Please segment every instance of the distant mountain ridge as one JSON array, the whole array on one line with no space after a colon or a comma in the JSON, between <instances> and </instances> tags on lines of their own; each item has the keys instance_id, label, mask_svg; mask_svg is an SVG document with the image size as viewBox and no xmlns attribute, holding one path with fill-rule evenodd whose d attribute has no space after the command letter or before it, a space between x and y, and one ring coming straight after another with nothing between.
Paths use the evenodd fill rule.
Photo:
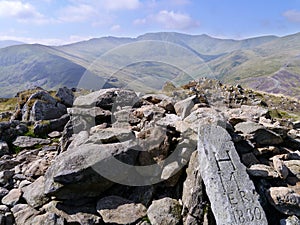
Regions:
<instances>
[{"instance_id":1,"label":"distant mountain ridge","mask_svg":"<svg viewBox=\"0 0 300 225\"><path fill-rule=\"evenodd\" d=\"M145 90L150 91L161 87L164 81L173 81L177 84L184 83L190 79L195 79L205 76L214 77L233 84L239 83L245 86L263 91L288 95L300 98L300 33L282 37L272 36L265 36L240 40L214 38L207 35L193 35L171 32L161 32L157 33L149 33L133 38L102 37L62 46L26 45L17 45L5 48L0 48L0 97L11 97L18 91L35 86L40 86L50 90L63 86L72 87L83 86L95 89L103 87L116 87L129 86L137 90Z\"/></svg>"},{"instance_id":2,"label":"distant mountain ridge","mask_svg":"<svg viewBox=\"0 0 300 225\"><path fill-rule=\"evenodd\" d=\"M26 43L12 40L2 40L4 41L0 41L0 48L10 47L11 46L24 44Z\"/></svg>"}]
</instances>

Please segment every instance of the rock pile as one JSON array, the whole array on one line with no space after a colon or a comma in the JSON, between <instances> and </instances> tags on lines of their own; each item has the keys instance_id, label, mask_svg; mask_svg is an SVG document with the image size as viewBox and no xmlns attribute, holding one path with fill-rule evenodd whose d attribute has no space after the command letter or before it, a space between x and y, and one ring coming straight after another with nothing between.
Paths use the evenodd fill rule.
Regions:
<instances>
[{"instance_id":1,"label":"rock pile","mask_svg":"<svg viewBox=\"0 0 300 225\"><path fill-rule=\"evenodd\" d=\"M32 91L26 98L21 94L19 104L10 122L0 122L0 224L7 225L15 224L20 225L45 224L49 225L78 224L136 224L143 225L182 224L186 225L207 224L215 224L218 219L214 218L207 193L211 188L204 185L200 169L201 161L197 152L198 130L202 124L212 124L226 128L225 132L229 134L240 161L244 164L250 177L254 184L269 224L299 224L300 208L300 136L299 123L271 117L268 109L252 92L246 91L241 87L225 87L217 81L201 80L187 85L182 89L167 94L152 94L139 96L133 91L114 88L93 92L75 99L72 91L64 88L53 94L43 90Z\"/></svg>"}]
</instances>

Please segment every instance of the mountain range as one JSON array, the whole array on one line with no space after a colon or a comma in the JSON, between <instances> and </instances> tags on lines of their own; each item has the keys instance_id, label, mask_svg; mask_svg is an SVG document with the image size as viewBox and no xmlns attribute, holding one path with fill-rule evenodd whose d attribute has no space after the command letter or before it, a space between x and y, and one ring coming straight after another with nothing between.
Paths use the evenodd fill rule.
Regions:
<instances>
[{"instance_id":1,"label":"mountain range","mask_svg":"<svg viewBox=\"0 0 300 225\"><path fill-rule=\"evenodd\" d=\"M135 38L102 37L63 46L49 46L34 44L8 44L2 46L13 45L8 47L0 47L0 97L11 97L19 91L35 86L39 86L48 89L55 89L61 86L95 89L106 87L128 87L138 91L151 91L161 88L166 81L170 81L176 85L180 85L190 80L198 79L202 77L216 78L227 83L238 84L251 88L267 92L283 94L300 98L300 33L282 37L272 36L264 36L240 40L214 38L207 35L191 35L169 32L161 32L159 33L148 33Z\"/></svg>"}]
</instances>

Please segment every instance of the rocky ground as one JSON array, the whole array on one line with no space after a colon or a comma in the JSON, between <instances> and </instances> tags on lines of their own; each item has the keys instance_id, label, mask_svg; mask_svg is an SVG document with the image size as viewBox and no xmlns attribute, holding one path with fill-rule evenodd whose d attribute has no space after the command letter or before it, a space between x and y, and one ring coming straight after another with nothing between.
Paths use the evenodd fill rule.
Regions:
<instances>
[{"instance_id":1,"label":"rocky ground","mask_svg":"<svg viewBox=\"0 0 300 225\"><path fill-rule=\"evenodd\" d=\"M260 200L270 225L283 224L295 225L300 223L300 123L282 113L277 107L289 101L288 110L295 112L300 109L300 102L280 97L283 101L273 102L269 96L266 101L251 90L245 90L240 86L235 87L223 85L217 81L204 79L197 82L192 82L181 88L176 88L167 83L161 93L138 96L134 91L118 89L106 89L83 95L78 94L78 90L60 89L55 94L39 89L31 90L18 94L18 102L15 110L0 113L0 134L0 225L16 224L21 225L43 224L48 225L79 224L122 224L157 225L182 224L186 225L207 224L215 224L215 220L210 208L210 202L205 192L210 188L204 186L199 169L199 161L197 155L197 137L198 127L205 123L223 123L231 137L237 151L260 196Z\"/></svg>"}]
</instances>

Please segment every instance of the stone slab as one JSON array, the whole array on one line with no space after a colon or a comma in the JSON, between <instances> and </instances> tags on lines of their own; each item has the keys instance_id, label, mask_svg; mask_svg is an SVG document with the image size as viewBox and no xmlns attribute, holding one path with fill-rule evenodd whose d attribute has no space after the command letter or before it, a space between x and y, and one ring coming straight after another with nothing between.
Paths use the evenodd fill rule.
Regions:
<instances>
[{"instance_id":1,"label":"stone slab","mask_svg":"<svg viewBox=\"0 0 300 225\"><path fill-rule=\"evenodd\" d=\"M217 225L256 225L254 224L264 225L268 224L264 211L259 202L259 196L255 190L254 184L250 179L246 171L246 167L241 162L230 136L226 130L220 126L207 124L199 127L198 140L198 147L200 170L206 189L206 191L211 203L212 210L216 219Z\"/></svg>"}]
</instances>

